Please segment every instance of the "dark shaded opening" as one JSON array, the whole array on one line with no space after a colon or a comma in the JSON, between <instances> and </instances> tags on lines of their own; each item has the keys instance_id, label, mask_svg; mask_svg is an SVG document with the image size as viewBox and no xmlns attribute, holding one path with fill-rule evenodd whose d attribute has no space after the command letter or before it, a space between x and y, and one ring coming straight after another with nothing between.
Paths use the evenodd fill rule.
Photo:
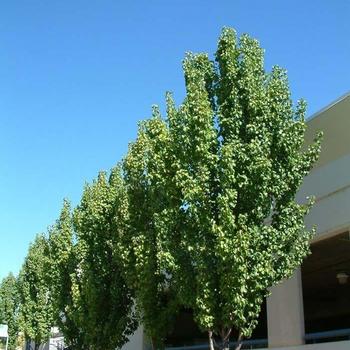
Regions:
<instances>
[{"instance_id":1,"label":"dark shaded opening","mask_svg":"<svg viewBox=\"0 0 350 350\"><path fill-rule=\"evenodd\" d=\"M350 237L348 232L313 244L311 248L312 254L305 261L302 267L302 276L304 307L305 329L306 334L350 329L350 278L346 281L341 281L340 277L346 275L350 275ZM316 340L306 338L307 343L349 339L347 335L334 336L330 333L330 337Z\"/></svg>"}]
</instances>

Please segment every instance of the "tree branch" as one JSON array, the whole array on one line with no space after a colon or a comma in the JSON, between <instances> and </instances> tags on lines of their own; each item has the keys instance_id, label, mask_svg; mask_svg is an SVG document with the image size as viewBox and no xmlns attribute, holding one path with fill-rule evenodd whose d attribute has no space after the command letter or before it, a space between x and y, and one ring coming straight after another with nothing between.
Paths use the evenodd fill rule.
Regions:
<instances>
[{"instance_id":1,"label":"tree branch","mask_svg":"<svg viewBox=\"0 0 350 350\"><path fill-rule=\"evenodd\" d=\"M215 350L214 344L213 333L211 330L208 330L209 342L210 350Z\"/></svg>"},{"instance_id":2,"label":"tree branch","mask_svg":"<svg viewBox=\"0 0 350 350\"><path fill-rule=\"evenodd\" d=\"M240 331L238 338L236 342L235 350L240 350L242 346L242 344L243 336L241 332Z\"/></svg>"}]
</instances>

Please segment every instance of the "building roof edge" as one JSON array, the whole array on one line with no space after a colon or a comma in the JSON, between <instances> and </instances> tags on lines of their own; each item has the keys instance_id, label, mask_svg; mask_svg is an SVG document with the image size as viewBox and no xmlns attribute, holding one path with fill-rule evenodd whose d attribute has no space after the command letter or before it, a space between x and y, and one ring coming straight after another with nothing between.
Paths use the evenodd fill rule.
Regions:
<instances>
[{"instance_id":1,"label":"building roof edge","mask_svg":"<svg viewBox=\"0 0 350 350\"><path fill-rule=\"evenodd\" d=\"M324 107L318 111L312 114L310 117L306 118L306 122L308 122L322 114L324 112L331 108L335 105L348 97L350 97L350 91L347 92L339 97L335 100Z\"/></svg>"}]
</instances>

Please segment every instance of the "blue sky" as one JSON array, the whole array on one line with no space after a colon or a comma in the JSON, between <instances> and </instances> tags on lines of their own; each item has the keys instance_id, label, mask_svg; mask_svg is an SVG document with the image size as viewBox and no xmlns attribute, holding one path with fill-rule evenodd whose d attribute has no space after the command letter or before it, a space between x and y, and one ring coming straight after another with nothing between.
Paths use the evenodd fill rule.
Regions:
<instances>
[{"instance_id":1,"label":"blue sky","mask_svg":"<svg viewBox=\"0 0 350 350\"><path fill-rule=\"evenodd\" d=\"M13 0L1 2L0 9L0 227L0 279L10 271L18 272L30 242L38 232L43 232L56 219L64 197L70 198L74 204L78 203L84 183L91 180L100 169L108 170L126 153L128 143L136 136L137 121L150 116L150 106L155 103L164 106L164 93L168 90L173 91L177 102L181 102L184 92L181 61L186 51L214 52L221 27L232 26L241 34L246 32L257 38L266 50L266 68L270 69L274 63L287 68L294 100L303 96L309 103L308 115L315 112L350 89L350 23L349 18L350 4L348 0L289 1L199 0L163 0L131 1L101 0L79 1L56 0L44 1Z\"/></svg>"}]
</instances>

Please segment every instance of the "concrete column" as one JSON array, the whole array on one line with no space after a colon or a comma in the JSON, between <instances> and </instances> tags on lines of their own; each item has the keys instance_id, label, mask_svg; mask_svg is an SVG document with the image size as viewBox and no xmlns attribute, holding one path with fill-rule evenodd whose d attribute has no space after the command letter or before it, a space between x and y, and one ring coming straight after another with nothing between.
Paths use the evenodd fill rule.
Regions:
<instances>
[{"instance_id":1,"label":"concrete column","mask_svg":"<svg viewBox=\"0 0 350 350\"><path fill-rule=\"evenodd\" d=\"M289 346L294 346L304 344L304 337L305 333L304 326L304 318L303 303L302 288L301 273L299 268L291 278L276 286L271 289L271 295L267 300L268 341L270 348Z\"/></svg>"}]
</instances>

